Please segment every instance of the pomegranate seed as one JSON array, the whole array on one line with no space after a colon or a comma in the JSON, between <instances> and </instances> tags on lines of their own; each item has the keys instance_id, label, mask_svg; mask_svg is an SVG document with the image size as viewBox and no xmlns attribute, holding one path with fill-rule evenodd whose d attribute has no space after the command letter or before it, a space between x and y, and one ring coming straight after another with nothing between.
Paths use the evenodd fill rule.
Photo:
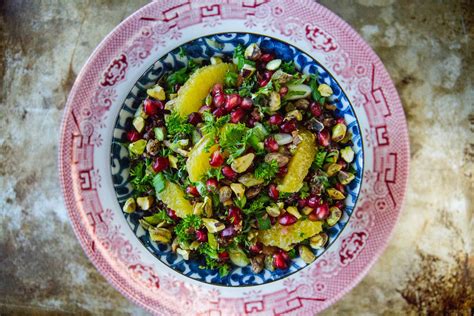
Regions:
<instances>
[{"instance_id":1,"label":"pomegranate seed","mask_svg":"<svg viewBox=\"0 0 474 316\"><path fill-rule=\"evenodd\" d=\"M308 201L309 200L305 199L300 198L298 201L298 206L299 208L303 208L307 205Z\"/></svg>"},{"instance_id":2,"label":"pomegranate seed","mask_svg":"<svg viewBox=\"0 0 474 316\"><path fill-rule=\"evenodd\" d=\"M253 118L252 117L248 119L246 123L247 127L251 127L250 128L254 127L256 122L258 122Z\"/></svg>"},{"instance_id":3,"label":"pomegranate seed","mask_svg":"<svg viewBox=\"0 0 474 316\"><path fill-rule=\"evenodd\" d=\"M199 191L198 191L196 186L191 185L186 188L186 193L195 197L196 197L200 196Z\"/></svg>"},{"instance_id":4,"label":"pomegranate seed","mask_svg":"<svg viewBox=\"0 0 474 316\"><path fill-rule=\"evenodd\" d=\"M294 216L288 213L285 213L278 218L278 222L282 225L284 226L288 226L294 224L297 220L298 219Z\"/></svg>"},{"instance_id":5,"label":"pomegranate seed","mask_svg":"<svg viewBox=\"0 0 474 316\"><path fill-rule=\"evenodd\" d=\"M253 102L251 98L246 97L246 98L243 99L240 105L240 107L244 110L248 111L249 110L253 107Z\"/></svg>"},{"instance_id":6,"label":"pomegranate seed","mask_svg":"<svg viewBox=\"0 0 474 316\"><path fill-rule=\"evenodd\" d=\"M275 253L273 256L273 264L276 269L279 269L284 270L288 268L288 264L286 260L284 258L281 253Z\"/></svg>"},{"instance_id":7,"label":"pomegranate seed","mask_svg":"<svg viewBox=\"0 0 474 316\"><path fill-rule=\"evenodd\" d=\"M341 124L345 124L345 122L344 118L341 117L336 120L336 124L340 123Z\"/></svg>"},{"instance_id":8,"label":"pomegranate seed","mask_svg":"<svg viewBox=\"0 0 474 316\"><path fill-rule=\"evenodd\" d=\"M275 217L269 217L270 219L271 225L275 225L277 222L277 218Z\"/></svg>"},{"instance_id":9,"label":"pomegranate seed","mask_svg":"<svg viewBox=\"0 0 474 316\"><path fill-rule=\"evenodd\" d=\"M234 225L240 225L242 221L242 214L241 210L237 207L233 206L232 205L229 209L227 217L227 220Z\"/></svg>"},{"instance_id":10,"label":"pomegranate seed","mask_svg":"<svg viewBox=\"0 0 474 316\"><path fill-rule=\"evenodd\" d=\"M258 81L259 86L262 87L266 86L271 80L270 78L268 79L262 79Z\"/></svg>"},{"instance_id":11,"label":"pomegranate seed","mask_svg":"<svg viewBox=\"0 0 474 316\"><path fill-rule=\"evenodd\" d=\"M169 166L169 161L168 157L157 157L153 165L152 164L152 169L157 173L162 171L168 168Z\"/></svg>"},{"instance_id":12,"label":"pomegranate seed","mask_svg":"<svg viewBox=\"0 0 474 316\"><path fill-rule=\"evenodd\" d=\"M202 122L202 117L200 113L198 112L192 112L188 117L188 122L193 125L197 125L198 123Z\"/></svg>"},{"instance_id":13,"label":"pomegranate seed","mask_svg":"<svg viewBox=\"0 0 474 316\"><path fill-rule=\"evenodd\" d=\"M316 102L312 102L310 105L310 111L314 117L320 117L318 116L322 115L322 110L321 106L317 103Z\"/></svg>"},{"instance_id":14,"label":"pomegranate seed","mask_svg":"<svg viewBox=\"0 0 474 316\"><path fill-rule=\"evenodd\" d=\"M273 75L273 71L265 71L263 75L264 79L271 79L272 75Z\"/></svg>"},{"instance_id":15,"label":"pomegranate seed","mask_svg":"<svg viewBox=\"0 0 474 316\"><path fill-rule=\"evenodd\" d=\"M229 260L229 256L228 252L225 251L218 254L218 256L219 260L224 262Z\"/></svg>"},{"instance_id":16,"label":"pomegranate seed","mask_svg":"<svg viewBox=\"0 0 474 316\"><path fill-rule=\"evenodd\" d=\"M216 83L213 87L211 93L213 96L219 94L223 94L223 85L219 83Z\"/></svg>"},{"instance_id":17,"label":"pomegranate seed","mask_svg":"<svg viewBox=\"0 0 474 316\"><path fill-rule=\"evenodd\" d=\"M179 218L176 214L176 212L175 211L171 209L167 209L167 214L170 218L174 220L178 220Z\"/></svg>"},{"instance_id":18,"label":"pomegranate seed","mask_svg":"<svg viewBox=\"0 0 474 316\"><path fill-rule=\"evenodd\" d=\"M218 118L223 116L227 113L226 112L224 108L216 108L212 113L214 116Z\"/></svg>"},{"instance_id":19,"label":"pomegranate seed","mask_svg":"<svg viewBox=\"0 0 474 316\"><path fill-rule=\"evenodd\" d=\"M329 207L327 203L324 203L320 205L310 214L315 213L317 220L322 220L326 219L329 215Z\"/></svg>"},{"instance_id":20,"label":"pomegranate seed","mask_svg":"<svg viewBox=\"0 0 474 316\"><path fill-rule=\"evenodd\" d=\"M330 134L328 130L327 129L323 129L322 131L318 133L318 142L321 146L325 147L329 146L330 136Z\"/></svg>"},{"instance_id":21,"label":"pomegranate seed","mask_svg":"<svg viewBox=\"0 0 474 316\"><path fill-rule=\"evenodd\" d=\"M278 191L276 186L275 184L271 184L269 187L269 197L275 200L278 200L279 195L279 191Z\"/></svg>"},{"instance_id":22,"label":"pomegranate seed","mask_svg":"<svg viewBox=\"0 0 474 316\"><path fill-rule=\"evenodd\" d=\"M260 61L266 63L267 63L275 58L270 54L268 53L266 54L262 54L261 58L260 56Z\"/></svg>"},{"instance_id":23,"label":"pomegranate seed","mask_svg":"<svg viewBox=\"0 0 474 316\"><path fill-rule=\"evenodd\" d=\"M277 252L278 253L282 256L285 261L289 261L290 259L290 258L287 252L281 249L278 249Z\"/></svg>"},{"instance_id":24,"label":"pomegranate seed","mask_svg":"<svg viewBox=\"0 0 474 316\"><path fill-rule=\"evenodd\" d=\"M288 92L288 87L284 86L280 88L279 91L280 97L284 97Z\"/></svg>"},{"instance_id":25,"label":"pomegranate seed","mask_svg":"<svg viewBox=\"0 0 474 316\"><path fill-rule=\"evenodd\" d=\"M282 131L286 133L290 133L295 130L296 130L296 124L294 120L290 120L283 123L280 127Z\"/></svg>"},{"instance_id":26,"label":"pomegranate seed","mask_svg":"<svg viewBox=\"0 0 474 316\"><path fill-rule=\"evenodd\" d=\"M239 96L241 95L235 94L228 94L230 95L226 95L225 108L228 111L230 111L241 104L242 102L242 97Z\"/></svg>"},{"instance_id":27,"label":"pomegranate seed","mask_svg":"<svg viewBox=\"0 0 474 316\"><path fill-rule=\"evenodd\" d=\"M221 166L224 162L224 158L222 154L219 150L215 150L211 155L209 163L212 167L217 167Z\"/></svg>"},{"instance_id":28,"label":"pomegranate seed","mask_svg":"<svg viewBox=\"0 0 474 316\"><path fill-rule=\"evenodd\" d=\"M343 185L340 183L336 183L335 185L335 189L337 189L339 191L343 193L345 192L345 188L344 185Z\"/></svg>"},{"instance_id":29,"label":"pomegranate seed","mask_svg":"<svg viewBox=\"0 0 474 316\"><path fill-rule=\"evenodd\" d=\"M210 111L211 109L209 106L205 105L204 105L197 111L200 113L202 113L206 111Z\"/></svg>"},{"instance_id":30,"label":"pomegranate seed","mask_svg":"<svg viewBox=\"0 0 474 316\"><path fill-rule=\"evenodd\" d=\"M274 152L278 151L279 146L275 139L273 137L269 137L265 139L264 143L266 150L270 152Z\"/></svg>"},{"instance_id":31,"label":"pomegranate seed","mask_svg":"<svg viewBox=\"0 0 474 316\"><path fill-rule=\"evenodd\" d=\"M218 183L217 179L213 178L206 180L206 186L209 192L210 191L215 191L217 189Z\"/></svg>"},{"instance_id":32,"label":"pomegranate seed","mask_svg":"<svg viewBox=\"0 0 474 316\"><path fill-rule=\"evenodd\" d=\"M146 99L144 102L144 104L143 109L146 114L152 116L158 114L159 111L164 109L162 102L158 100Z\"/></svg>"},{"instance_id":33,"label":"pomegranate seed","mask_svg":"<svg viewBox=\"0 0 474 316\"><path fill-rule=\"evenodd\" d=\"M280 167L278 172L277 175L280 176L280 177L285 175L288 171L288 167L286 165L281 167Z\"/></svg>"},{"instance_id":34,"label":"pomegranate seed","mask_svg":"<svg viewBox=\"0 0 474 316\"><path fill-rule=\"evenodd\" d=\"M281 114L278 113L273 115L269 117L269 124L274 125L280 125L283 121L284 118L283 117Z\"/></svg>"},{"instance_id":35,"label":"pomegranate seed","mask_svg":"<svg viewBox=\"0 0 474 316\"><path fill-rule=\"evenodd\" d=\"M340 208L338 209L343 210L345 206L343 201L338 201L335 203L335 207Z\"/></svg>"},{"instance_id":36,"label":"pomegranate seed","mask_svg":"<svg viewBox=\"0 0 474 316\"><path fill-rule=\"evenodd\" d=\"M320 204L320 199L318 197L314 196L310 197L307 201L307 205L312 208L314 209L315 208Z\"/></svg>"},{"instance_id":37,"label":"pomegranate seed","mask_svg":"<svg viewBox=\"0 0 474 316\"><path fill-rule=\"evenodd\" d=\"M222 169L222 173L226 178L231 180L235 178L237 175L237 173L229 166L224 166Z\"/></svg>"},{"instance_id":38,"label":"pomegranate seed","mask_svg":"<svg viewBox=\"0 0 474 316\"><path fill-rule=\"evenodd\" d=\"M341 165L342 169L345 169L347 166L347 164L344 160L340 159L337 161L337 164Z\"/></svg>"},{"instance_id":39,"label":"pomegranate seed","mask_svg":"<svg viewBox=\"0 0 474 316\"><path fill-rule=\"evenodd\" d=\"M200 242L207 242L208 238L206 233L202 230L198 230L194 233L196 233L196 240Z\"/></svg>"},{"instance_id":40,"label":"pomegranate seed","mask_svg":"<svg viewBox=\"0 0 474 316\"><path fill-rule=\"evenodd\" d=\"M231 115L230 122L234 123L238 123L241 122L241 121L245 115L245 111L240 108L239 108L235 110L231 113Z\"/></svg>"},{"instance_id":41,"label":"pomegranate seed","mask_svg":"<svg viewBox=\"0 0 474 316\"><path fill-rule=\"evenodd\" d=\"M216 94L213 98L213 105L218 108L222 106L226 103L226 97L222 94Z\"/></svg>"},{"instance_id":42,"label":"pomegranate seed","mask_svg":"<svg viewBox=\"0 0 474 316\"><path fill-rule=\"evenodd\" d=\"M223 230L222 230L220 234L222 238L229 238L233 237L236 233L236 229L235 231L234 226L231 226L233 225L227 227Z\"/></svg>"},{"instance_id":43,"label":"pomegranate seed","mask_svg":"<svg viewBox=\"0 0 474 316\"><path fill-rule=\"evenodd\" d=\"M133 142L137 141L137 140L141 139L141 135L135 130L129 130L126 135L128 140L128 141Z\"/></svg>"},{"instance_id":44,"label":"pomegranate seed","mask_svg":"<svg viewBox=\"0 0 474 316\"><path fill-rule=\"evenodd\" d=\"M249 247L249 251L254 254L258 254L262 252L263 248L263 244L259 242L258 242L254 244Z\"/></svg>"}]
</instances>

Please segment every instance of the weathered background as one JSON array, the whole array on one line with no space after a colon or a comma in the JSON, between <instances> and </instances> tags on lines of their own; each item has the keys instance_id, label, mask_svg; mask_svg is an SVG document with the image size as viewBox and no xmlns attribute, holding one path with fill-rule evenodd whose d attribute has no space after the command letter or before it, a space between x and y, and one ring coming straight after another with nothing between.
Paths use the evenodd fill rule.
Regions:
<instances>
[{"instance_id":1,"label":"weathered background","mask_svg":"<svg viewBox=\"0 0 474 316\"><path fill-rule=\"evenodd\" d=\"M474 310L473 208L474 104L473 73L474 2L369 0L337 1L325 0L324 4L352 25L368 42L383 60L400 93L408 121L411 146L411 172L405 206L390 245L374 267L358 286L324 313L325 315L364 314L438 313L446 311L468 314ZM129 302L110 286L85 257L71 229L59 189L56 153L62 112L67 96L77 74L95 47L117 24L148 1L40 1L0 0L0 310L0 314L107 314L122 315L147 313Z\"/></svg>"}]
</instances>

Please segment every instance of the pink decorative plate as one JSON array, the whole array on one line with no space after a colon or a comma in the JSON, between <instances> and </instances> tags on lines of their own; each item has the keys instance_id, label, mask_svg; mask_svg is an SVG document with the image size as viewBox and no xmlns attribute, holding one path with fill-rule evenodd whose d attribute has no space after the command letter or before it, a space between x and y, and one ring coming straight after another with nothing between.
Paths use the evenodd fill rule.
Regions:
<instances>
[{"instance_id":1,"label":"pink decorative plate","mask_svg":"<svg viewBox=\"0 0 474 316\"><path fill-rule=\"evenodd\" d=\"M362 39L340 18L313 1L267 0L210 0L196 1L154 1L134 14L117 27L97 48L79 75L69 97L64 115L59 153L61 184L75 233L89 258L110 283L128 298L152 312L161 315L245 315L314 314L334 303L359 282L386 246L403 202L408 174L409 149L405 118L396 90L380 60ZM221 286L196 280L175 271L154 256L134 234L122 213L113 183L110 159L114 129L120 110L142 75L160 58L177 47L194 39L229 32L251 33L277 39L295 47L313 58L330 74L347 97L358 120L363 154L363 173L359 196L348 222L331 245L310 266L271 282L249 286Z\"/></svg>"}]
</instances>

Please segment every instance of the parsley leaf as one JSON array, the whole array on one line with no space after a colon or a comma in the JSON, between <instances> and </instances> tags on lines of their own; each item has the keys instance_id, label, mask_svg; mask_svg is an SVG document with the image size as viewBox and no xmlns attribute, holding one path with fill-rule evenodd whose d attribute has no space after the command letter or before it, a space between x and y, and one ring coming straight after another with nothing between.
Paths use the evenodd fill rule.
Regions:
<instances>
[{"instance_id":1,"label":"parsley leaf","mask_svg":"<svg viewBox=\"0 0 474 316\"><path fill-rule=\"evenodd\" d=\"M312 164L312 168L316 170L319 169L321 169L325 161L326 155L327 155L327 151L318 151L316 155Z\"/></svg>"},{"instance_id":2,"label":"parsley leaf","mask_svg":"<svg viewBox=\"0 0 474 316\"><path fill-rule=\"evenodd\" d=\"M192 214L193 215L189 215L184 218L178 223L174 229L175 232L179 242L188 242L192 239L194 235L194 231L200 227L202 223L202 221L200 217L196 215Z\"/></svg>"},{"instance_id":3,"label":"parsley leaf","mask_svg":"<svg viewBox=\"0 0 474 316\"><path fill-rule=\"evenodd\" d=\"M240 85L239 94L242 97L249 97L252 95L252 91L254 90L256 82L256 77L254 76L250 76L249 78L245 79L241 86Z\"/></svg>"},{"instance_id":4,"label":"parsley leaf","mask_svg":"<svg viewBox=\"0 0 474 316\"><path fill-rule=\"evenodd\" d=\"M133 167L132 167L130 171L131 183L137 196L147 191L151 188L153 178L152 173L148 173L146 170L150 162L145 163L144 161L140 161Z\"/></svg>"},{"instance_id":5,"label":"parsley leaf","mask_svg":"<svg viewBox=\"0 0 474 316\"><path fill-rule=\"evenodd\" d=\"M246 139L246 136L248 129L244 124L238 123L240 124L229 124L224 127L220 134L219 143L223 151L229 151L230 155L228 162L232 162L234 158L235 158L241 155L245 152L248 139Z\"/></svg>"},{"instance_id":6,"label":"parsley leaf","mask_svg":"<svg viewBox=\"0 0 474 316\"><path fill-rule=\"evenodd\" d=\"M225 75L224 79L224 83L225 87L231 88L235 88L237 84L238 75L236 72L228 71Z\"/></svg>"},{"instance_id":7,"label":"parsley leaf","mask_svg":"<svg viewBox=\"0 0 474 316\"><path fill-rule=\"evenodd\" d=\"M265 203L266 205L270 200L270 198L266 195L259 195L257 198L252 201L248 208L242 210L247 215L258 213L260 211L264 211L265 207Z\"/></svg>"},{"instance_id":8,"label":"parsley leaf","mask_svg":"<svg viewBox=\"0 0 474 316\"><path fill-rule=\"evenodd\" d=\"M255 170L255 177L258 179L264 179L265 181L269 181L275 177L279 170L279 168L278 164L276 160L272 160L270 163L264 162L258 165Z\"/></svg>"},{"instance_id":9,"label":"parsley leaf","mask_svg":"<svg viewBox=\"0 0 474 316\"><path fill-rule=\"evenodd\" d=\"M192 124L188 123L186 118L182 118L179 114L178 112L173 112L165 118L165 122L167 129L168 134L172 136L175 136L176 134L180 134L180 133L188 135L192 134L194 127Z\"/></svg>"},{"instance_id":10,"label":"parsley leaf","mask_svg":"<svg viewBox=\"0 0 474 316\"><path fill-rule=\"evenodd\" d=\"M281 69L285 72L289 74L295 74L297 72L296 67L294 61L287 61L289 62L285 62L281 65Z\"/></svg>"},{"instance_id":11,"label":"parsley leaf","mask_svg":"<svg viewBox=\"0 0 474 316\"><path fill-rule=\"evenodd\" d=\"M208 111L202 112L204 123L201 129L203 133L207 135L212 139L216 138L219 134L220 128L224 126L225 124L229 122L230 118L230 115L225 115L221 117L216 119L214 115ZM212 143L211 146L213 145Z\"/></svg>"},{"instance_id":12,"label":"parsley leaf","mask_svg":"<svg viewBox=\"0 0 474 316\"><path fill-rule=\"evenodd\" d=\"M222 167L219 167L215 168L210 168L204 176L205 181L206 180L212 178L216 178L218 182L219 181L225 178L223 174L222 173Z\"/></svg>"},{"instance_id":13,"label":"parsley leaf","mask_svg":"<svg viewBox=\"0 0 474 316\"><path fill-rule=\"evenodd\" d=\"M263 216L265 217L257 217L258 226L259 230L266 230L271 228L271 222L268 216Z\"/></svg>"},{"instance_id":14,"label":"parsley leaf","mask_svg":"<svg viewBox=\"0 0 474 316\"><path fill-rule=\"evenodd\" d=\"M255 67L256 63L253 61L246 59L244 54L245 50L243 46L239 44L234 50L233 57L234 62L237 66L238 70L240 70L243 68L244 64L247 64L252 66Z\"/></svg>"},{"instance_id":15,"label":"parsley leaf","mask_svg":"<svg viewBox=\"0 0 474 316\"><path fill-rule=\"evenodd\" d=\"M304 182L303 186L302 187L299 192L300 193L300 197L303 199L308 198L310 194L310 190L309 186L307 182Z\"/></svg>"}]
</instances>

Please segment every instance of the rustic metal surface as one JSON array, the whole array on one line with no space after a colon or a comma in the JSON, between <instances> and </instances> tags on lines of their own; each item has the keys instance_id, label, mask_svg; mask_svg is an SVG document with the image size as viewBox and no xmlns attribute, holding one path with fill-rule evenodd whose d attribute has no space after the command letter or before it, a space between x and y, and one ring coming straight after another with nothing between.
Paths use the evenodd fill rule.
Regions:
<instances>
[{"instance_id":1,"label":"rustic metal surface","mask_svg":"<svg viewBox=\"0 0 474 316\"><path fill-rule=\"evenodd\" d=\"M359 314L384 314L457 312L468 315L474 306L473 206L474 114L473 64L474 2L426 1L421 2L384 0L328 1L321 2L346 20L366 39L383 61L397 86L407 115L411 146L411 171L406 203L390 245L374 267L358 286L341 300L326 311L324 315ZM100 40L121 21L148 1L34 1L2 0L0 6L0 314L91 314L138 315L147 313L129 302L110 286L85 257L71 229L59 189L56 153L62 112L68 93L78 72Z\"/></svg>"}]
</instances>

